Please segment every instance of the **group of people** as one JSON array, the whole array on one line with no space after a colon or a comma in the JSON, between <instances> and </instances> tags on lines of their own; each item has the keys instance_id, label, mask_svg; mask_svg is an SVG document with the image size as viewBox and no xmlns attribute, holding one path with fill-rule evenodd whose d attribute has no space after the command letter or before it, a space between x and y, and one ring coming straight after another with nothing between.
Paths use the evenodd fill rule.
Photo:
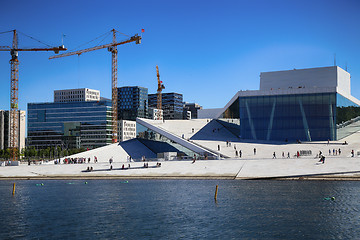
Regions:
<instances>
[{"instance_id":1,"label":"group of people","mask_svg":"<svg viewBox=\"0 0 360 240\"><path fill-rule=\"evenodd\" d=\"M340 155L341 154L341 150L340 147L337 151L337 149L333 149L332 152L330 148L329 151L329 155L331 155L331 151L333 155Z\"/></svg>"},{"instance_id":2,"label":"group of people","mask_svg":"<svg viewBox=\"0 0 360 240\"><path fill-rule=\"evenodd\" d=\"M63 161L64 164L80 164L89 163L91 162L91 158L90 157L88 158L81 157L79 158L65 158ZM60 158L59 160L56 160L55 159L54 164L60 164ZM94 163L97 163L98 161L96 156L94 156Z\"/></svg>"}]
</instances>

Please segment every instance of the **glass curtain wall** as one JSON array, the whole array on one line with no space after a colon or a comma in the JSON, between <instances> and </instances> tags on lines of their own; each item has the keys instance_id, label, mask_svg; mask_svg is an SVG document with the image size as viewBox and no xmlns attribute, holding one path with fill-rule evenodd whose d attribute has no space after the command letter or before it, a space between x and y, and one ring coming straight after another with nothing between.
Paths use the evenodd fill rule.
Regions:
<instances>
[{"instance_id":1,"label":"glass curtain wall","mask_svg":"<svg viewBox=\"0 0 360 240\"><path fill-rule=\"evenodd\" d=\"M354 133L358 131L360 131L360 106L339 94L337 94L336 120L337 139L339 140Z\"/></svg>"},{"instance_id":2,"label":"glass curtain wall","mask_svg":"<svg viewBox=\"0 0 360 240\"><path fill-rule=\"evenodd\" d=\"M84 102L50 103L28 103L28 145L38 148L45 148L51 146L61 146L65 148L81 147L90 148L98 147L111 143L111 101L101 101L99 102Z\"/></svg>"},{"instance_id":3,"label":"glass curtain wall","mask_svg":"<svg viewBox=\"0 0 360 240\"><path fill-rule=\"evenodd\" d=\"M319 93L317 94L285 95L265 96L243 97L239 98L240 117L241 121L240 129L240 136L244 139L265 140L288 141L301 141L336 140L335 116L336 108L336 93Z\"/></svg>"},{"instance_id":4,"label":"glass curtain wall","mask_svg":"<svg viewBox=\"0 0 360 240\"><path fill-rule=\"evenodd\" d=\"M195 156L194 155L197 157L201 156L197 153L187 148L186 148L179 144L156 132L138 123L137 124L137 138L144 139L155 142L162 143L166 143L168 144L172 147L167 149L176 149L178 153L178 157L182 157L187 156L191 157ZM163 153L165 148L162 144L158 144L158 147L153 147L157 145L156 144L152 144L148 146L153 152L158 153ZM146 142L142 141L142 143L146 144Z\"/></svg>"}]
</instances>

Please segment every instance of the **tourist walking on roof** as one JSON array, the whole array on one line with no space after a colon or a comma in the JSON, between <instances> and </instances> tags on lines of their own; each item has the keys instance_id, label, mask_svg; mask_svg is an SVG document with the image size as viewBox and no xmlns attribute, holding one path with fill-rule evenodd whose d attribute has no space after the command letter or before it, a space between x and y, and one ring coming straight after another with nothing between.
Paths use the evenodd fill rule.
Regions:
<instances>
[{"instance_id":1,"label":"tourist walking on roof","mask_svg":"<svg viewBox=\"0 0 360 240\"><path fill-rule=\"evenodd\" d=\"M290 153L288 151L287 158L290 158Z\"/></svg>"},{"instance_id":2,"label":"tourist walking on roof","mask_svg":"<svg viewBox=\"0 0 360 240\"><path fill-rule=\"evenodd\" d=\"M354 150L352 150L351 153L351 157L354 157Z\"/></svg>"},{"instance_id":3,"label":"tourist walking on roof","mask_svg":"<svg viewBox=\"0 0 360 240\"><path fill-rule=\"evenodd\" d=\"M276 160L276 154L277 153L273 152L273 160L275 158Z\"/></svg>"},{"instance_id":4,"label":"tourist walking on roof","mask_svg":"<svg viewBox=\"0 0 360 240\"><path fill-rule=\"evenodd\" d=\"M218 145L218 151L220 151L220 145Z\"/></svg>"},{"instance_id":5,"label":"tourist walking on roof","mask_svg":"<svg viewBox=\"0 0 360 240\"><path fill-rule=\"evenodd\" d=\"M254 149L253 152L254 150L254 155L256 155L256 148L254 148Z\"/></svg>"},{"instance_id":6,"label":"tourist walking on roof","mask_svg":"<svg viewBox=\"0 0 360 240\"><path fill-rule=\"evenodd\" d=\"M239 155L240 159L242 156L242 152L243 151L239 150Z\"/></svg>"},{"instance_id":7,"label":"tourist walking on roof","mask_svg":"<svg viewBox=\"0 0 360 240\"><path fill-rule=\"evenodd\" d=\"M238 152L239 151L235 150L235 156L238 157Z\"/></svg>"}]
</instances>

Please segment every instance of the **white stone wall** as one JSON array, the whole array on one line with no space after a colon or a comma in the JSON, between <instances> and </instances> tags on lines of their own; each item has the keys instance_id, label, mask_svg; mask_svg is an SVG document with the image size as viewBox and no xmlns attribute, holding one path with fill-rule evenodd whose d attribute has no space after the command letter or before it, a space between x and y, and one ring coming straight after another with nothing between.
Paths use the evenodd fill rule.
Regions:
<instances>
[{"instance_id":1,"label":"white stone wall","mask_svg":"<svg viewBox=\"0 0 360 240\"><path fill-rule=\"evenodd\" d=\"M281 90L291 89L308 88L322 88L337 87L350 94L350 74L345 71L337 66L331 67L314 68L306 69L297 69L285 71L266 72L260 73L260 90L265 91L282 89Z\"/></svg>"}]
</instances>

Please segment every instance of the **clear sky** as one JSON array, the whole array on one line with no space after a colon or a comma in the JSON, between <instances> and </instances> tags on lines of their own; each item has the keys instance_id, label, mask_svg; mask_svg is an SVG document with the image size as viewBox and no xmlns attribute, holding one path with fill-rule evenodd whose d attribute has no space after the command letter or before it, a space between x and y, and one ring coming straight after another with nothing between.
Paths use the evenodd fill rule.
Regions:
<instances>
[{"instance_id":1,"label":"clear sky","mask_svg":"<svg viewBox=\"0 0 360 240\"><path fill-rule=\"evenodd\" d=\"M331 66L334 65L334 53L337 65L345 69L346 65L352 77L352 95L360 100L360 0L310 0L285 0L281 1L259 0L158 0L115 1L67 0L60 1L38 0L34 1L22 0L0 0L0 32L15 29L51 45L57 46L61 44L61 36L65 33L64 44L69 49L95 46L99 41L86 45L82 45L114 28L130 36L145 29L141 45L129 44L119 46L118 71L118 86L146 86L151 94L157 90L156 65L159 65L160 77L166 88L163 92L175 92L182 93L185 101L198 103L205 108L222 108L238 90L259 90L260 72ZM52 102L54 90L85 87L100 90L103 97L111 98L111 55L105 48L79 56L72 56L50 60L51 52L19 52L19 108L25 111L29 102ZM9 109L10 95L10 53L0 51L0 109ZM45 47L41 43L34 41L19 33L19 47ZM0 34L0 46L11 46L12 40L11 33ZM100 43L108 43L112 41L110 36ZM126 39L119 34L119 40Z\"/></svg>"}]
</instances>

